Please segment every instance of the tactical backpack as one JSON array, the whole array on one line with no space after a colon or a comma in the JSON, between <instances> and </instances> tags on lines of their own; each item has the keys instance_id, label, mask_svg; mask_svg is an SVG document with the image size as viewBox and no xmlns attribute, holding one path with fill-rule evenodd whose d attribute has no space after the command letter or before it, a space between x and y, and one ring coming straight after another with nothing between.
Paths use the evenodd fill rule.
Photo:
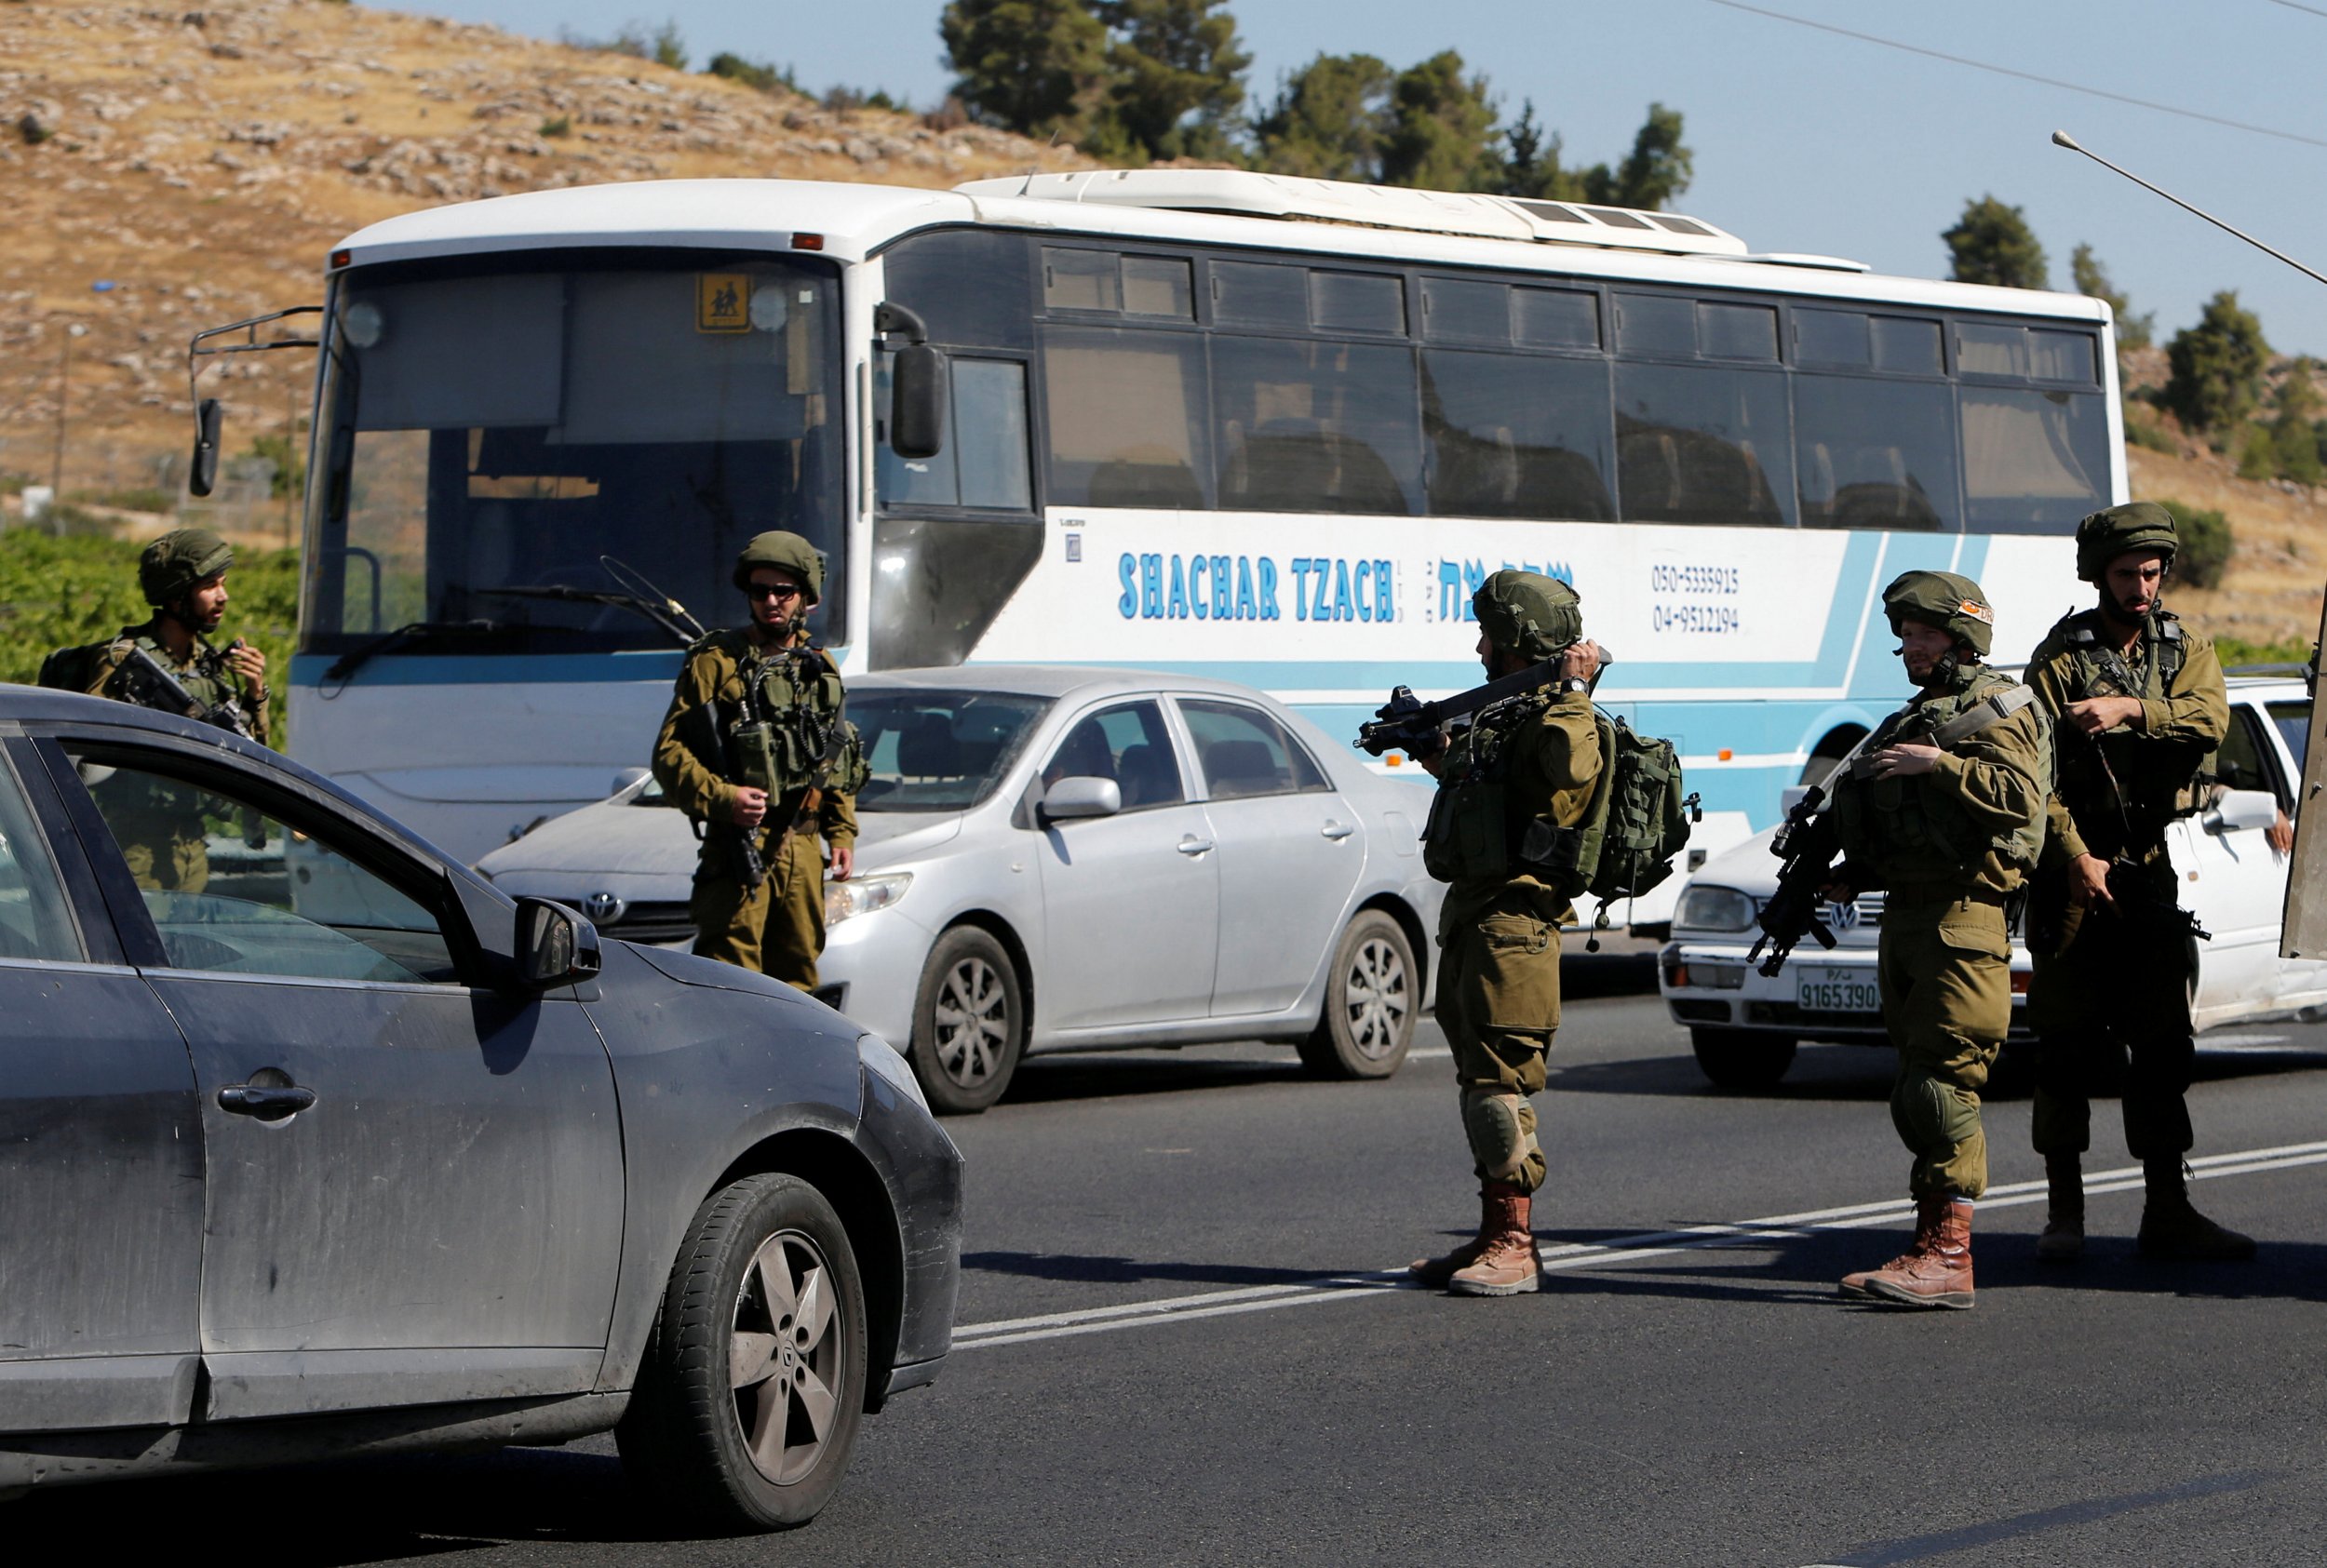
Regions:
<instances>
[{"instance_id":1,"label":"tactical backpack","mask_svg":"<svg viewBox=\"0 0 2327 1568\"><path fill-rule=\"evenodd\" d=\"M1598 905L1585 950L1597 951L1597 932L1608 925L1607 907L1615 900L1635 897L1658 886L1672 874L1672 861L1688 843L1691 824L1702 817L1699 796L1684 793L1682 770L1672 741L1638 734L1622 717L1611 717L1595 707L1594 711L1602 748L1603 769L1585 815L1574 832L1575 863L1563 879L1562 891L1570 898L1589 893Z\"/></svg>"},{"instance_id":2,"label":"tactical backpack","mask_svg":"<svg viewBox=\"0 0 2327 1568\"><path fill-rule=\"evenodd\" d=\"M86 694L92 675L112 645L113 638L101 642L56 650L46 656L35 677L41 687Z\"/></svg>"}]
</instances>

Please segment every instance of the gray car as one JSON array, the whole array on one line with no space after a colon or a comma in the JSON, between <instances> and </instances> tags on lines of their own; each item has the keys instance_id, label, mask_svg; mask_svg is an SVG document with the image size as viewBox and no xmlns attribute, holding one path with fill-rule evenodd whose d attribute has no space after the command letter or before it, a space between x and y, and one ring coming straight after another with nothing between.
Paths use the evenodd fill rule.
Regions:
<instances>
[{"instance_id":1,"label":"gray car","mask_svg":"<svg viewBox=\"0 0 2327 1568\"><path fill-rule=\"evenodd\" d=\"M606 940L572 910L508 896L313 773L222 731L108 702L5 686L0 705L0 1495L36 1484L409 1448L550 1443L612 1428L624 1457L687 1525L768 1527L804 1521L839 1483L862 1414L934 1375L948 1347L958 1273L962 1163L893 1048L813 999L723 965Z\"/></svg>"},{"instance_id":2,"label":"gray car","mask_svg":"<svg viewBox=\"0 0 2327 1568\"><path fill-rule=\"evenodd\" d=\"M1441 888L1423 872L1418 836L1430 801L1424 787L1369 771L1349 747L1250 688L1168 674L1080 667L975 665L877 674L850 681L848 712L866 738L874 778L857 800L861 832L854 878L829 885L823 995L877 1034L902 1042L934 1107L978 1111L1002 1095L1023 1054L1241 1039L1291 1040L1311 1068L1328 1077L1383 1078L1403 1062L1421 1007ZM562 898L643 939L690 941L684 907L697 848L688 824L642 779L485 857L478 867L507 891Z\"/></svg>"}]
</instances>

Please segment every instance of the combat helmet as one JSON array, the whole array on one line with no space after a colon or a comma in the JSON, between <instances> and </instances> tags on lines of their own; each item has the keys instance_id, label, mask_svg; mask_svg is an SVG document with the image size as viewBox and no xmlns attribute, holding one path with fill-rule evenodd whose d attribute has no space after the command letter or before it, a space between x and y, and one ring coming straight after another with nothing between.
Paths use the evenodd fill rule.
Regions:
<instances>
[{"instance_id":1,"label":"combat helmet","mask_svg":"<svg viewBox=\"0 0 2327 1568\"><path fill-rule=\"evenodd\" d=\"M231 568L234 549L214 532L199 528L182 528L164 533L146 545L140 555L138 568L140 585L149 605L166 607L186 596L198 583Z\"/></svg>"},{"instance_id":2,"label":"combat helmet","mask_svg":"<svg viewBox=\"0 0 2327 1568\"><path fill-rule=\"evenodd\" d=\"M1506 569L1489 575L1473 595L1473 615L1492 646L1536 663L1554 658L1581 637L1580 596L1564 581L1529 570Z\"/></svg>"},{"instance_id":3,"label":"combat helmet","mask_svg":"<svg viewBox=\"0 0 2327 1568\"><path fill-rule=\"evenodd\" d=\"M1911 570L1900 575L1885 590L1883 599L1886 615L1895 634L1903 621L1909 620L1942 629L1985 659L1993 645L1994 611L1977 581L1950 571Z\"/></svg>"},{"instance_id":4,"label":"combat helmet","mask_svg":"<svg viewBox=\"0 0 2327 1568\"><path fill-rule=\"evenodd\" d=\"M824 557L806 539L791 531L774 530L758 534L750 539L737 556L731 578L737 589L748 589L751 571L760 568L773 568L795 573L804 584L803 609L819 603L825 576Z\"/></svg>"},{"instance_id":5,"label":"combat helmet","mask_svg":"<svg viewBox=\"0 0 2327 1568\"><path fill-rule=\"evenodd\" d=\"M2122 555L2137 551L2159 551L2170 567L2178 548L2177 528L2171 513L2158 503L2143 501L2111 507L2089 515L2079 522L2076 534L2077 573L2081 581L2098 585L2111 561Z\"/></svg>"}]
</instances>

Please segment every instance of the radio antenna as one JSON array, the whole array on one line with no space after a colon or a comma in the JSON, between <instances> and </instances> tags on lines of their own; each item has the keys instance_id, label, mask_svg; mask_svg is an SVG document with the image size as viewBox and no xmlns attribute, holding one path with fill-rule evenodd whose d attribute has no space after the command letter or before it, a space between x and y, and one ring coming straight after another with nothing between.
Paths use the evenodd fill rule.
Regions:
<instances>
[{"instance_id":1,"label":"radio antenna","mask_svg":"<svg viewBox=\"0 0 2327 1568\"><path fill-rule=\"evenodd\" d=\"M2119 166L2084 147L2065 131L2056 129L2050 139L2057 145L2082 154L2304 274L2316 281L2327 284L2326 276L2227 222Z\"/></svg>"}]
</instances>

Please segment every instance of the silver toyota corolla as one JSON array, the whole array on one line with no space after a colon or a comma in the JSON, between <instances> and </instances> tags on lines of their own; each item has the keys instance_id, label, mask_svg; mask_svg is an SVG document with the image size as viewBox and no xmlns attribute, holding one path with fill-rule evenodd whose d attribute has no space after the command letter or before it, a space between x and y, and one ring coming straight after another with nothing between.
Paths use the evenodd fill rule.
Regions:
<instances>
[{"instance_id":1,"label":"silver toyota corolla","mask_svg":"<svg viewBox=\"0 0 2327 1568\"><path fill-rule=\"evenodd\" d=\"M1296 1041L1303 1063L1329 1077L1387 1077L1404 1059L1420 1005L1441 889L1423 871L1418 838L1430 797L1415 784L1369 771L1350 749L1265 695L1226 683L1154 673L1069 667L985 665L866 676L849 683L849 716L863 732L874 775L857 801L861 830L854 878L828 885L824 996L867 1027L902 1043L935 1109L974 1112L994 1102L1026 1052L1259 1039ZM612 932L641 940L691 941L684 910L697 847L688 823L643 780L487 856L478 867L504 891L569 900Z\"/></svg>"}]
</instances>

